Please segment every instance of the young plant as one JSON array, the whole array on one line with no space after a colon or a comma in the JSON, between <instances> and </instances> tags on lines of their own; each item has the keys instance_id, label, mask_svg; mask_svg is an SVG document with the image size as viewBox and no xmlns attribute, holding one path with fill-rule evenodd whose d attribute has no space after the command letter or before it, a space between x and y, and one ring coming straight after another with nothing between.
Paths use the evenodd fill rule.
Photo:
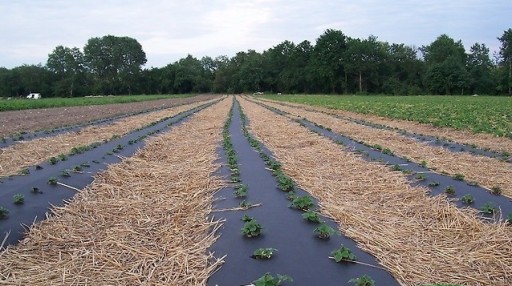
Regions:
<instances>
[{"instance_id":1,"label":"young plant","mask_svg":"<svg viewBox=\"0 0 512 286\"><path fill-rule=\"evenodd\" d=\"M71 176L69 171L68 170L65 170L61 171L61 176L64 177L69 177Z\"/></svg>"},{"instance_id":2,"label":"young plant","mask_svg":"<svg viewBox=\"0 0 512 286\"><path fill-rule=\"evenodd\" d=\"M53 177L50 177L48 180L48 184L53 185L57 185L57 178Z\"/></svg>"},{"instance_id":3,"label":"young plant","mask_svg":"<svg viewBox=\"0 0 512 286\"><path fill-rule=\"evenodd\" d=\"M15 194L13 197L13 203L17 205L19 205L24 204L24 200L25 198L23 194Z\"/></svg>"},{"instance_id":4,"label":"young plant","mask_svg":"<svg viewBox=\"0 0 512 286\"><path fill-rule=\"evenodd\" d=\"M320 223L320 218L317 212L310 210L309 210L301 215L306 220L310 222L316 223Z\"/></svg>"},{"instance_id":5,"label":"young plant","mask_svg":"<svg viewBox=\"0 0 512 286\"><path fill-rule=\"evenodd\" d=\"M480 208L481 209L479 210L485 214L494 214L496 210L496 207L491 202L487 202L485 205Z\"/></svg>"},{"instance_id":6,"label":"young plant","mask_svg":"<svg viewBox=\"0 0 512 286\"><path fill-rule=\"evenodd\" d=\"M475 200L473 196L469 194L464 194L466 195L462 196L461 200L463 203L468 205L474 203Z\"/></svg>"},{"instance_id":7,"label":"young plant","mask_svg":"<svg viewBox=\"0 0 512 286\"><path fill-rule=\"evenodd\" d=\"M402 168L397 164L395 164L395 166L394 164L392 168L391 166L391 170L394 171L402 171Z\"/></svg>"},{"instance_id":8,"label":"young plant","mask_svg":"<svg viewBox=\"0 0 512 286\"><path fill-rule=\"evenodd\" d=\"M272 276L271 274L267 272L261 277L254 281L253 280L253 285L256 286L278 286L282 285L283 282L293 282L292 278L286 275L283 275L277 274L276 277Z\"/></svg>"},{"instance_id":9,"label":"young plant","mask_svg":"<svg viewBox=\"0 0 512 286\"><path fill-rule=\"evenodd\" d=\"M48 161L50 163L48 164L54 165L58 163L59 161L60 160L55 157L50 157Z\"/></svg>"},{"instance_id":10,"label":"young plant","mask_svg":"<svg viewBox=\"0 0 512 286\"><path fill-rule=\"evenodd\" d=\"M356 278L351 279L347 282L352 283L357 286L374 286L376 285L374 280L369 276L365 274L363 276Z\"/></svg>"},{"instance_id":11,"label":"young plant","mask_svg":"<svg viewBox=\"0 0 512 286\"><path fill-rule=\"evenodd\" d=\"M318 226L318 227L314 229L314 233L316 234L318 238L323 239L328 239L332 234L336 233L335 229L324 223L323 223Z\"/></svg>"},{"instance_id":12,"label":"young plant","mask_svg":"<svg viewBox=\"0 0 512 286\"><path fill-rule=\"evenodd\" d=\"M432 181L427 185L430 187L436 187L440 185L439 181Z\"/></svg>"},{"instance_id":13,"label":"young plant","mask_svg":"<svg viewBox=\"0 0 512 286\"><path fill-rule=\"evenodd\" d=\"M278 188L283 191L288 192L292 190L293 190L294 187L293 180L287 176L282 173L280 173L277 175L278 183Z\"/></svg>"},{"instance_id":14,"label":"young plant","mask_svg":"<svg viewBox=\"0 0 512 286\"><path fill-rule=\"evenodd\" d=\"M426 175L422 174L416 174L415 178L419 181L423 181L426 180L427 176L426 178Z\"/></svg>"},{"instance_id":15,"label":"young plant","mask_svg":"<svg viewBox=\"0 0 512 286\"><path fill-rule=\"evenodd\" d=\"M293 191L289 191L287 194L287 199L291 201L293 201L297 196L295 192Z\"/></svg>"},{"instance_id":16,"label":"young plant","mask_svg":"<svg viewBox=\"0 0 512 286\"><path fill-rule=\"evenodd\" d=\"M275 251L277 251L276 249L272 248L257 248L253 253L252 257L256 259L262 259L266 260L271 259Z\"/></svg>"},{"instance_id":17,"label":"young plant","mask_svg":"<svg viewBox=\"0 0 512 286\"><path fill-rule=\"evenodd\" d=\"M61 161L66 161L68 158L65 154L61 154L57 156L57 159Z\"/></svg>"},{"instance_id":18,"label":"young plant","mask_svg":"<svg viewBox=\"0 0 512 286\"><path fill-rule=\"evenodd\" d=\"M232 173L231 178L231 182L234 183L239 183L241 180L239 175L233 175Z\"/></svg>"},{"instance_id":19,"label":"young plant","mask_svg":"<svg viewBox=\"0 0 512 286\"><path fill-rule=\"evenodd\" d=\"M28 175L30 174L30 170L28 168L24 168L20 170L19 173L21 175Z\"/></svg>"},{"instance_id":20,"label":"young plant","mask_svg":"<svg viewBox=\"0 0 512 286\"><path fill-rule=\"evenodd\" d=\"M9 210L6 208L2 206L0 206L0 220L3 219L7 218L8 214L9 214Z\"/></svg>"},{"instance_id":21,"label":"young plant","mask_svg":"<svg viewBox=\"0 0 512 286\"><path fill-rule=\"evenodd\" d=\"M311 197L307 195L304 196L299 196L294 199L291 204L291 207L304 211L307 211L313 207L315 206Z\"/></svg>"},{"instance_id":22,"label":"young plant","mask_svg":"<svg viewBox=\"0 0 512 286\"><path fill-rule=\"evenodd\" d=\"M464 180L465 176L462 174L457 173L457 175L456 173L453 177L455 180L462 181Z\"/></svg>"},{"instance_id":23,"label":"young plant","mask_svg":"<svg viewBox=\"0 0 512 286\"><path fill-rule=\"evenodd\" d=\"M247 196L247 193L248 189L246 185L240 184L235 187L234 195L238 198L242 198Z\"/></svg>"},{"instance_id":24,"label":"young plant","mask_svg":"<svg viewBox=\"0 0 512 286\"><path fill-rule=\"evenodd\" d=\"M419 165L424 168L428 167L427 166L427 162L423 160L422 162L421 160L421 163Z\"/></svg>"},{"instance_id":25,"label":"young plant","mask_svg":"<svg viewBox=\"0 0 512 286\"><path fill-rule=\"evenodd\" d=\"M452 196L455 195L455 190L453 186L451 185L450 185L446 187L444 191L448 196Z\"/></svg>"},{"instance_id":26,"label":"young plant","mask_svg":"<svg viewBox=\"0 0 512 286\"><path fill-rule=\"evenodd\" d=\"M249 238L256 237L260 235L263 228L255 219L252 219L252 220L245 222L242 228L241 229L242 234L247 237Z\"/></svg>"},{"instance_id":27,"label":"young plant","mask_svg":"<svg viewBox=\"0 0 512 286\"><path fill-rule=\"evenodd\" d=\"M495 195L500 195L502 194L502 190L499 186L495 186L491 188L491 193Z\"/></svg>"},{"instance_id":28,"label":"young plant","mask_svg":"<svg viewBox=\"0 0 512 286\"><path fill-rule=\"evenodd\" d=\"M333 259L338 263L344 261L350 262L356 260L356 257L349 248L347 248L342 245L341 247L331 252L331 255L333 255Z\"/></svg>"}]
</instances>

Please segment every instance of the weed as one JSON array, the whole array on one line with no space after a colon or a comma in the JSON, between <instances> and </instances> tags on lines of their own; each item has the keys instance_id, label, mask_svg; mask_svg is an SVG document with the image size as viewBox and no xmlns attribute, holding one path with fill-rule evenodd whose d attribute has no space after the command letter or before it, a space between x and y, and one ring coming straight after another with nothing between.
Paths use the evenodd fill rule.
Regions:
<instances>
[{"instance_id":1,"label":"weed","mask_svg":"<svg viewBox=\"0 0 512 286\"><path fill-rule=\"evenodd\" d=\"M282 285L283 282L293 282L292 278L286 275L283 275L277 274L276 277L272 276L271 274L267 272L261 277L254 281L253 280L253 285L256 286L277 286Z\"/></svg>"},{"instance_id":2,"label":"weed","mask_svg":"<svg viewBox=\"0 0 512 286\"><path fill-rule=\"evenodd\" d=\"M446 187L444 191L448 196L452 196L455 195L455 190L453 186L451 185L450 185Z\"/></svg>"},{"instance_id":3,"label":"weed","mask_svg":"<svg viewBox=\"0 0 512 286\"><path fill-rule=\"evenodd\" d=\"M491 188L491 193L495 195L500 195L502 194L502 190L499 186L495 186Z\"/></svg>"},{"instance_id":4,"label":"weed","mask_svg":"<svg viewBox=\"0 0 512 286\"><path fill-rule=\"evenodd\" d=\"M13 203L17 205L25 204L24 203L25 198L23 194L15 194L13 197Z\"/></svg>"},{"instance_id":5,"label":"weed","mask_svg":"<svg viewBox=\"0 0 512 286\"><path fill-rule=\"evenodd\" d=\"M489 202L488 201L485 205L480 208L480 211L484 213L485 214L494 214L497 208L495 207L493 203Z\"/></svg>"},{"instance_id":6,"label":"weed","mask_svg":"<svg viewBox=\"0 0 512 286\"><path fill-rule=\"evenodd\" d=\"M324 223L323 223L318 226L318 227L314 229L314 233L316 234L318 238L323 239L328 239L332 234L336 233L335 229Z\"/></svg>"},{"instance_id":7,"label":"weed","mask_svg":"<svg viewBox=\"0 0 512 286\"><path fill-rule=\"evenodd\" d=\"M304 196L299 196L294 199L291 204L291 207L295 208L300 210L307 211L313 207L314 207L314 204L311 196L306 195Z\"/></svg>"},{"instance_id":8,"label":"weed","mask_svg":"<svg viewBox=\"0 0 512 286\"><path fill-rule=\"evenodd\" d=\"M456 173L453 177L453 179L460 181L463 181L465 176L462 174L457 173L457 175Z\"/></svg>"},{"instance_id":9,"label":"weed","mask_svg":"<svg viewBox=\"0 0 512 286\"><path fill-rule=\"evenodd\" d=\"M333 255L333 259L338 263L342 261L348 261L348 262L357 260L356 259L356 257L349 248L345 247L342 245L341 247L331 252L331 255Z\"/></svg>"},{"instance_id":10,"label":"weed","mask_svg":"<svg viewBox=\"0 0 512 286\"><path fill-rule=\"evenodd\" d=\"M462 196L461 200L463 203L468 205L474 203L475 200L473 196L469 194L466 194Z\"/></svg>"},{"instance_id":11,"label":"weed","mask_svg":"<svg viewBox=\"0 0 512 286\"><path fill-rule=\"evenodd\" d=\"M53 177L50 177L48 180L48 184L53 185L57 185L57 178Z\"/></svg>"},{"instance_id":12,"label":"weed","mask_svg":"<svg viewBox=\"0 0 512 286\"><path fill-rule=\"evenodd\" d=\"M254 237L256 237L260 235L263 228L255 219L252 219L252 220L245 222L242 228L241 229L242 234L247 237L249 238Z\"/></svg>"},{"instance_id":13,"label":"weed","mask_svg":"<svg viewBox=\"0 0 512 286\"><path fill-rule=\"evenodd\" d=\"M257 248L253 253L252 257L256 259L267 259L265 260L271 259L275 251L277 251L276 249L272 248Z\"/></svg>"},{"instance_id":14,"label":"weed","mask_svg":"<svg viewBox=\"0 0 512 286\"><path fill-rule=\"evenodd\" d=\"M347 282L352 283L357 286L374 286L376 285L374 280L369 276L365 274L363 276L356 278L351 279Z\"/></svg>"},{"instance_id":15,"label":"weed","mask_svg":"<svg viewBox=\"0 0 512 286\"><path fill-rule=\"evenodd\" d=\"M241 180L239 175L231 175L231 182L234 183L239 183Z\"/></svg>"},{"instance_id":16,"label":"weed","mask_svg":"<svg viewBox=\"0 0 512 286\"><path fill-rule=\"evenodd\" d=\"M9 214L9 210L6 208L2 206L0 206L0 220L3 219L7 218L8 214Z\"/></svg>"},{"instance_id":17,"label":"weed","mask_svg":"<svg viewBox=\"0 0 512 286\"><path fill-rule=\"evenodd\" d=\"M246 185L240 184L235 187L234 195L238 198L242 198L247 196L248 187Z\"/></svg>"}]
</instances>

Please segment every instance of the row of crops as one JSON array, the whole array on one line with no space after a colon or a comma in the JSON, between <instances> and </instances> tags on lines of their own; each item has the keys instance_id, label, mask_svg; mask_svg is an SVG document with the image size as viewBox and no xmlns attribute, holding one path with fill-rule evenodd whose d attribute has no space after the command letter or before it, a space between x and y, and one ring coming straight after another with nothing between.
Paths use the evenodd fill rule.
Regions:
<instances>
[{"instance_id":1,"label":"row of crops","mask_svg":"<svg viewBox=\"0 0 512 286\"><path fill-rule=\"evenodd\" d=\"M0 205L5 211L0 220L0 230L4 236L0 251L0 284L48 285L93 284L137 285L144 284L189 285L424 285L510 285L512 278L512 241L511 164L505 139L466 134L465 141L439 135L440 130L397 120L388 123L385 119L327 108L242 96L228 96L117 119L107 123L81 127L73 131L43 138L17 141L1 149ZM26 231L20 224L32 225Z\"/></svg>"}]
</instances>

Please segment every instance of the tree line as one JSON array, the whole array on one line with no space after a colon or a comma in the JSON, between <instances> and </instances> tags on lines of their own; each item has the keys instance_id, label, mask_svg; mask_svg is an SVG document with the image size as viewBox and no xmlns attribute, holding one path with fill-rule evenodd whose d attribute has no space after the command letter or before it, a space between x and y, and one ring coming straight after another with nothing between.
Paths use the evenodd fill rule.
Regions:
<instances>
[{"instance_id":1,"label":"tree line","mask_svg":"<svg viewBox=\"0 0 512 286\"><path fill-rule=\"evenodd\" d=\"M24 65L9 69L0 67L0 96L7 97L22 96L32 92L41 92L46 97L71 97L95 94L157 94L214 92L218 93L265 92L281 93L376 94L410 95L423 94L457 95L462 94L512 95L512 28L505 31L498 39L502 45L492 60L486 44L474 43L467 52L461 41L456 41L445 34L441 35L428 45L419 48L380 41L374 35L364 39L347 37L342 31L329 29L319 36L314 45L306 40L298 44L287 40L261 53L254 50L242 51L231 57L224 56L195 58L191 55L160 68L142 68L147 61L145 52L137 40L129 37L104 36L89 39L83 49L58 46L49 54L45 65Z\"/></svg>"}]
</instances>

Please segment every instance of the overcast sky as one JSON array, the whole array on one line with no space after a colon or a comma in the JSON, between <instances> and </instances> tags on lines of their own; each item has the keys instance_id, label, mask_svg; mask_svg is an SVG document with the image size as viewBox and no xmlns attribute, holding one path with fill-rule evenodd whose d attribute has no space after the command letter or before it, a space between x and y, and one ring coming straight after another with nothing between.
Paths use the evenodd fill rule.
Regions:
<instances>
[{"instance_id":1,"label":"overcast sky","mask_svg":"<svg viewBox=\"0 0 512 286\"><path fill-rule=\"evenodd\" d=\"M24 64L46 64L47 57L57 45L83 48L89 38L107 35L128 36L137 39L146 53L148 61L146 67L162 67L190 54L196 57L226 55L231 57L237 52L252 49L261 52L286 40L298 43L306 39L313 43L328 28L340 30L346 35L355 38L365 38L374 34L379 40L418 46L427 45L444 33L457 40L462 40L467 51L474 42L485 43L494 52L501 46L497 38L506 30L512 27L512 0L340 0L336 1L310 0L254 0L250 1L206 0L44 0L0 0L0 67L12 68Z\"/></svg>"}]
</instances>

